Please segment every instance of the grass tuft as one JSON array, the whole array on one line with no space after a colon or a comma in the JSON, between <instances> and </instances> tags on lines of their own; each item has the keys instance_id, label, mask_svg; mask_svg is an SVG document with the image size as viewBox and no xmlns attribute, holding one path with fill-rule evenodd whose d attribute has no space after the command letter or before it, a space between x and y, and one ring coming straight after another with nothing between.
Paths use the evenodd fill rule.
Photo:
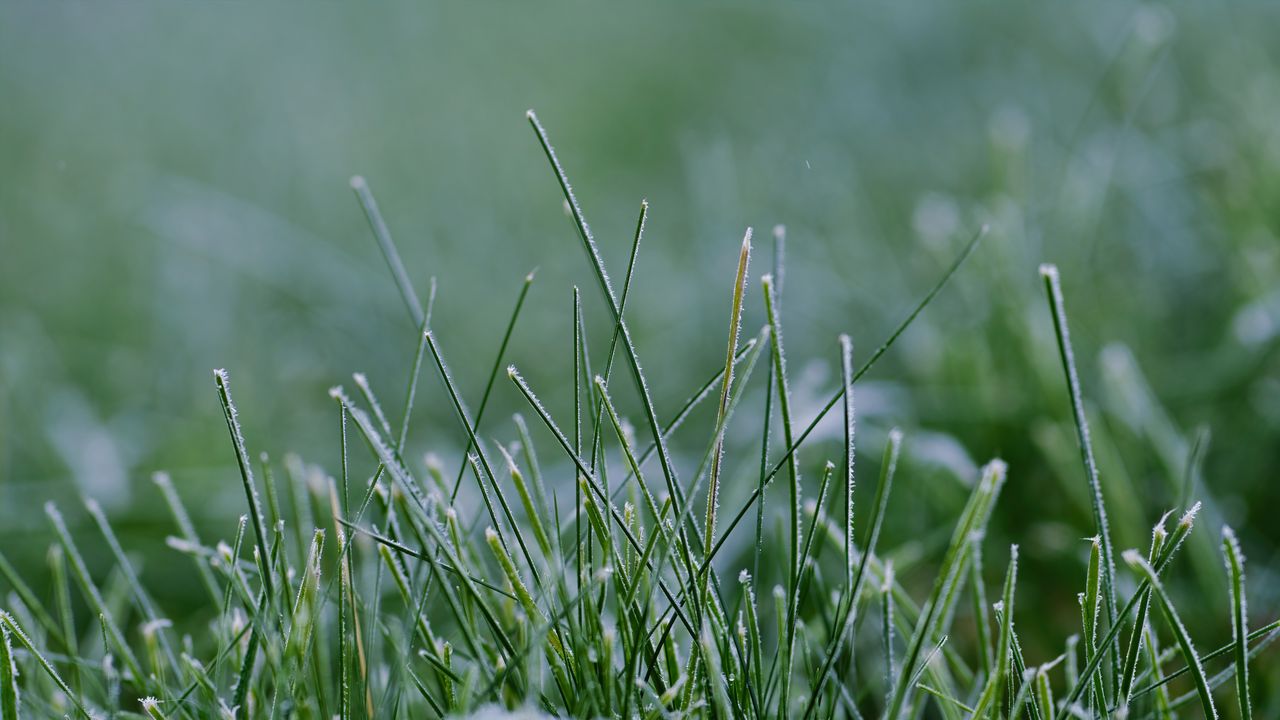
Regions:
<instances>
[{"instance_id":1,"label":"grass tuft","mask_svg":"<svg viewBox=\"0 0 1280 720\"><path fill-rule=\"evenodd\" d=\"M350 180L410 317L403 336L414 345L402 408L382 405L374 391L383 380L354 373L355 392L333 387L339 426L330 468L286 454L282 473L266 453L251 456L225 370L213 374L247 511L237 523L201 536L169 475L153 476L176 528L166 544L193 564L206 607L194 617L171 617L156 600L141 566L93 498L83 504L105 565L90 565L76 521L50 503L52 591L45 598L0 554L0 576L10 591L0 615L0 716L9 717L251 718L493 717L504 711L593 718L983 718L1164 720L1185 703L1216 719L1213 691L1234 680L1242 718L1252 718L1250 665L1280 634L1280 620L1248 631L1242 554L1233 530L1223 528L1233 641L1200 655L1168 591L1173 560L1196 526L1197 502L1170 528L1168 513L1155 525L1149 551L1122 553L1138 582L1117 584L1103 475L1097 464L1057 269L1041 268L1093 514L1080 606L1082 627L1058 622L1052 610L1072 598L1045 598L1025 574L1019 590L1020 545L1012 543L1002 585L989 587L983 564L1002 487L1034 477L1033 469L990 459L954 498L923 474L902 433L881 415L855 416L855 387L945 288L987 231L975 232L902 322L856 367L851 337L837 337L839 382L815 407L803 402L811 390L789 376L783 326L804 328L804 318L783 314L784 229L774 229L774 260L755 301L747 291L753 237L749 229L738 247L736 273L719 277L731 299L723 359L697 388L653 387L630 329L628 300L649 207L642 201L623 281L616 289L562 163L536 113L527 117L564 198L608 323L603 333L589 332L590 299L573 287L572 352L560 369L573 380L572 408L544 401L516 366L534 362L515 340L534 274L525 275L492 357L456 359L488 372L484 383L469 388L451 373L441 336L430 324L435 285L422 304L365 180ZM465 441L421 462L417 443L440 428L410 426L424 362ZM532 409L532 430L518 414L507 425L485 413L499 393ZM855 505L855 474L879 470L872 501ZM1026 635L1034 623L1060 632L1049 651ZM829 436L816 428L838 403L843 427ZM1034 536L1021 539L1029 569L1044 551ZM742 338L743 319L763 316L765 324ZM257 458L267 500L264 509L250 457ZM687 397L678 407L663 408L654 397ZM1233 662L1210 677L1209 663L1228 656ZM1153 603L1167 621L1162 628L1149 620ZM1204 482L1179 485L1203 493Z\"/></svg>"}]
</instances>

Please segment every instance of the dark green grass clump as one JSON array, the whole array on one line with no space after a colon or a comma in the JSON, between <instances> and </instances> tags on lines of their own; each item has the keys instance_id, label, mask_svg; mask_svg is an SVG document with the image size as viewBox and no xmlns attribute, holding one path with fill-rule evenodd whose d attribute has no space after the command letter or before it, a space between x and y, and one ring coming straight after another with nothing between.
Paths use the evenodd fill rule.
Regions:
<instances>
[{"instance_id":1,"label":"dark green grass clump","mask_svg":"<svg viewBox=\"0 0 1280 720\"><path fill-rule=\"evenodd\" d=\"M608 338L587 338L580 294L574 289L571 416L556 417L513 364L504 379L530 410L509 425L484 422L491 393L502 384L508 344L533 278L527 276L475 411L465 402L430 323L434 292L421 302L364 180L352 182L420 337L398 422L389 417L363 375L354 376L355 391L332 388L341 430L340 465L328 473L292 458L278 481L269 458L250 456L226 371L213 373L249 510L226 542L201 539L167 475L155 476L176 523L169 545L192 560L208 597L208 625L170 622L152 599L96 503L85 505L116 564L104 586L96 581L56 507L45 508L58 539L50 554L53 594L41 597L0 557L0 569L11 589L0 621L0 716L10 717L430 717L510 710L583 717L1000 718L1172 718L1181 712L1251 716L1249 664L1280 632L1277 621L1249 630L1243 558L1231 528L1221 527L1231 643L1208 652L1193 641L1167 588L1180 547L1195 531L1198 503L1156 522L1146 551L1114 549L1056 268L1042 268L1079 447L1094 520L1089 562L1080 580L1080 625L1058 628L1062 652L1034 658L1019 643L1019 623L1042 623L1048 615L1019 601L1018 547L1012 545L1001 585L988 587L982 567L986 531L1005 483L1017 482L1018 470L995 458L983 467L944 544L917 564L931 569L932 582L904 587L878 543L890 504L908 500L892 492L905 437L897 429L885 433L871 506L855 508L855 385L936 295L976 247L981 231L893 333L858 367L848 337L835 344L842 381L814 419L800 423L789 383L781 303L781 231L771 273L759 277L765 325L742 337L743 316L751 300L751 231L743 239L736 269L723 268L729 295L724 361L674 414L657 409L625 313L647 212L643 204L622 284L615 287L548 136L532 113L528 116L563 192L611 324ZM466 438L455 475L433 459L418 467L405 453L422 365L437 378ZM844 442L829 458L807 441L820 421L838 407ZM669 445L676 432L702 437L705 449L695 467L682 467ZM730 446L728 429L733 422L751 425L758 447ZM353 454L367 451L377 470L356 475ZM684 422L709 403L710 427ZM742 567L729 567L729 540L741 547ZM72 586L89 612L73 612ZM637 409L634 427L617 400Z\"/></svg>"}]
</instances>

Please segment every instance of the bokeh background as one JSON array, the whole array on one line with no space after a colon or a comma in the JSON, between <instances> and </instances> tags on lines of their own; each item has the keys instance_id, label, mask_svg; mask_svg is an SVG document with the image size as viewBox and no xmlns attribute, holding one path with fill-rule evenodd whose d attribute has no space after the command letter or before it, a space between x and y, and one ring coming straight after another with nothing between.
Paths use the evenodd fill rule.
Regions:
<instances>
[{"instance_id":1,"label":"bokeh background","mask_svg":"<svg viewBox=\"0 0 1280 720\"><path fill-rule=\"evenodd\" d=\"M244 500L209 370L228 367L252 452L293 453L334 473L337 463L337 411L325 390L362 370L395 417L416 346L415 331L347 183L353 173L368 177L419 293L438 281L434 325L459 383L474 407L524 275L539 271L505 361L514 362L562 418L570 413L571 286L579 284L599 357L608 335L600 295L523 111L535 107L550 131L615 275L621 276L641 198L652 205L628 312L661 415L669 416L721 361L733 265L744 228L757 228L756 277L771 265L771 227L787 226L784 310L794 391L805 422L836 385L836 333L851 333L861 362L937 279L977 226L992 228L967 266L860 385L860 477L874 478L887 427L907 430L907 455L885 541L925 578L979 464L998 454L1011 464L986 563L995 574L1010 541L1022 543L1021 605L1071 624L1092 525L1038 263L1059 264L1119 547L1145 546L1152 521L1190 494L1210 501L1198 541L1174 590L1206 611L1190 613L1206 646L1229 638L1217 534L1222 521L1241 528L1259 622L1276 606L1280 451L1280 5L1271 2L894 3L493 4L73 3L5 2L0 13L0 546L20 568L40 578L49 533L40 506L52 499L81 525L80 494L104 502L167 608L198 600L188 565L160 542L171 526L149 474L169 470L208 538L229 537ZM410 453L436 452L453 473L463 441L437 380L425 372ZM732 430L730 507L754 481L759 419L743 412ZM509 441L519 398L503 378L494 393L485 433ZM682 466L692 468L712 426L699 415L676 445ZM838 451L834 426L801 459L808 475ZM758 283L751 283L747 331L764 322ZM1203 471L1188 469L1200 437ZM745 539L724 564L741 565Z\"/></svg>"}]
</instances>

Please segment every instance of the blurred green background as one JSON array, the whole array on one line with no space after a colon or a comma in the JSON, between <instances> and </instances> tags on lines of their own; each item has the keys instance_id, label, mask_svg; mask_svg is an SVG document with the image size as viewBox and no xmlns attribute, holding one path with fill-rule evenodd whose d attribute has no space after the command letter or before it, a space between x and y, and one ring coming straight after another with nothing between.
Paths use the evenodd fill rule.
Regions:
<instances>
[{"instance_id":1,"label":"blurred green background","mask_svg":"<svg viewBox=\"0 0 1280 720\"><path fill-rule=\"evenodd\" d=\"M581 285L598 357L608 335L601 299L524 112L535 107L552 135L615 276L621 277L641 197L652 205L628 312L661 415L668 417L721 360L731 278L743 229L757 228L756 278L769 267L773 225L788 227L785 308L790 366L801 419L807 421L836 384L836 333L851 333L861 363L932 284L978 225L992 229L967 266L860 386L860 477L873 478L888 426L907 430L907 459L884 544L928 566L979 464L998 454L1012 467L986 565L999 569L1008 541L1022 543L1026 599L1071 624L1092 522L1037 264L1059 263L1119 548L1145 544L1152 521L1179 503L1191 444L1202 427L1212 436L1192 495L1213 499L1192 562L1212 583L1174 582L1208 609L1226 607L1216 535L1224 520L1242 528L1257 612L1280 606L1275 578L1280 424L1280 9L1275 3L846 3L592 4L252 3L3 3L0 20L0 544L23 568L40 573L48 531L39 507L50 498L83 523L77 495L98 497L145 559L169 608L198 597L180 582L190 567L156 541L171 528L149 474L169 470L209 538L229 537L244 500L209 370L228 367L252 452L295 453L334 472L338 417L326 389L363 370L395 417L416 344L413 328L347 183L356 172L368 177L420 294L437 278L436 333L473 408L523 276L539 269L509 355L562 419L570 414L571 285ZM453 473L463 440L438 382L425 370L411 453L438 452ZM759 418L741 412L733 429L731 508L754 482ZM485 433L510 441L519 398L503 377L491 403ZM712 425L703 416L675 446L689 473ZM837 426L802 457L808 475L838 451ZM1204 614L1197 629L1213 647L1229 636L1225 614ZM747 332L763 323L758 281L751 283Z\"/></svg>"}]
</instances>

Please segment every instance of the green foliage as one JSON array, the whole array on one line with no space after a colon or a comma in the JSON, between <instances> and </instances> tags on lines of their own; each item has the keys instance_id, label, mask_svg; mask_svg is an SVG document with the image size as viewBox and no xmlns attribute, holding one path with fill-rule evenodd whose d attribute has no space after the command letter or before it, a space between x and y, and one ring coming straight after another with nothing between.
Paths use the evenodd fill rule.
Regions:
<instances>
[{"instance_id":1,"label":"green foliage","mask_svg":"<svg viewBox=\"0 0 1280 720\"><path fill-rule=\"evenodd\" d=\"M735 267L707 273L709 282L726 281L731 307L725 360L665 424L624 312L648 206L643 205L621 294L615 290L593 234L544 127L528 115L563 193L611 322L605 362L581 319L582 298L575 287L571 361L572 419L552 410L513 364L506 375L542 427L541 453L523 419L508 427L481 423L533 276L526 277L476 411L469 410L430 320L432 303L418 299L367 184L353 182L420 337L398 429L387 417L367 377L355 375L359 402L341 386L332 389L340 428L335 476L286 462L288 491L278 495L270 461L263 455L266 513L226 370L213 375L247 507L231 543L204 544L167 475L156 477L179 534L168 544L191 558L210 597L199 618L166 619L101 507L84 502L110 554L111 573L100 583L57 506L45 509L55 532L56 620L6 561L0 567L13 590L0 617L0 708L23 717L85 716L366 718L461 715L497 707L585 717L783 717L982 718L1162 717L1197 699L1207 717L1217 718L1212 692L1234 678L1242 714L1250 714L1248 661L1280 635L1280 620L1248 633L1241 552L1229 530L1224 534L1233 640L1213 652L1199 653L1162 577L1193 532L1196 504L1170 534L1157 522L1149 555L1122 553L1135 573L1130 593L1113 566L1105 482L1096 461L1057 269L1043 269L1095 528L1081 582L1084 634L1057 657L1022 647L1017 628L1034 623L1060 638L1074 628L1019 592L1019 545L1012 545L991 633L981 561L1003 489L1019 482L1022 470L994 458L968 481L967 500L937 540L881 548L891 505L910 502L890 489L914 480L898 458L911 443L896 429L885 432L879 478L869 512L855 513L854 384L890 349L974 251L982 232L976 233L920 303L855 372L849 338L839 341L841 386L805 425L784 354L781 254L761 281L765 323L752 339L740 344L751 245L749 230ZM426 355L466 443L452 488L433 462L419 473L405 446L420 370ZM838 403L843 411L842 442L833 454L814 429ZM678 461L670 446L681 425L704 450L693 469ZM1160 652L1147 613L1152 600L1161 608L1178 653ZM761 589L773 581L774 624L762 622ZM1189 674L1194 690L1170 699L1164 688ZM84 605L78 615L68 600L67 563ZM640 419L634 427L618 405L625 392ZM616 349L628 368L621 380L610 376ZM1235 661L1210 677L1207 664L1227 655ZM753 508L761 513L752 533L738 526ZM940 522L926 503L906 513ZM758 466L750 437L764 437ZM767 443L782 439L781 453L770 459ZM766 352L766 378L752 374ZM714 394L712 413L696 412Z\"/></svg>"}]
</instances>

